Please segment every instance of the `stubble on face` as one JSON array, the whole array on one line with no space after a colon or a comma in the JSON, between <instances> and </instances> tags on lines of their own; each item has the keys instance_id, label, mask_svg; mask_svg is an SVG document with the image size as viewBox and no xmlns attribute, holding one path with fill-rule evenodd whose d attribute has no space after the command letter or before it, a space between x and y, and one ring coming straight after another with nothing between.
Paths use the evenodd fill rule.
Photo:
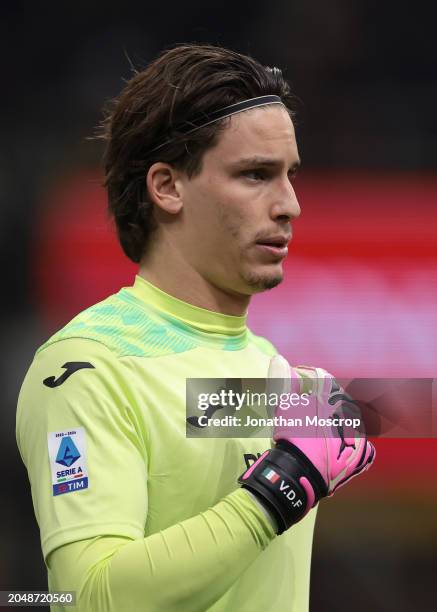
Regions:
<instances>
[{"instance_id":1,"label":"stubble on face","mask_svg":"<svg viewBox=\"0 0 437 612\"><path fill-rule=\"evenodd\" d=\"M253 247L253 241L249 242L245 239L243 227L243 218L236 216L235 212L231 215L225 206L218 204L217 209L220 221L233 243L238 246L238 251L239 265L237 269L242 285L249 289L244 293L253 294L274 288L282 282L284 275L282 271L278 272L263 273L255 272L250 263L250 256L249 249Z\"/></svg>"},{"instance_id":2,"label":"stubble on face","mask_svg":"<svg viewBox=\"0 0 437 612\"><path fill-rule=\"evenodd\" d=\"M254 293L256 292L260 292L274 288L282 282L283 278L283 273L279 273L281 274L267 276L265 275L247 274L244 279L248 285L254 289Z\"/></svg>"}]
</instances>

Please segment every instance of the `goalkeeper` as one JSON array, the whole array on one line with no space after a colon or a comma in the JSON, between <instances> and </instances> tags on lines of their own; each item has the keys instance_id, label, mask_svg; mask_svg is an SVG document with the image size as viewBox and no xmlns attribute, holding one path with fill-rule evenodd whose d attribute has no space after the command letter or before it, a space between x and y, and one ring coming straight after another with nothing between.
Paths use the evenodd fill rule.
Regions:
<instances>
[{"instance_id":1,"label":"goalkeeper","mask_svg":"<svg viewBox=\"0 0 437 612\"><path fill-rule=\"evenodd\" d=\"M297 384L301 376L316 380L320 371L291 369L268 341L253 334L245 325L250 296L280 284L293 221L301 214L292 184L300 162L293 127L292 96L278 68L266 68L250 57L209 45L183 45L163 53L143 71L135 74L107 114L101 133L107 144L104 157L109 206L124 253L140 266L134 283L78 315L38 350L21 389L17 417L17 441L29 476L50 590L75 590L79 611L257 612L281 609L296 612L308 611L312 537L318 500L370 465L375 451L363 436L341 447L335 438L298 440L289 429L275 431L275 448L269 439L186 439L185 386L186 378L266 377L267 371ZM323 372L325 384L317 400L327 405L334 379ZM264 478L267 467L279 480ZM293 495L283 496L283 486Z\"/></svg>"}]
</instances>

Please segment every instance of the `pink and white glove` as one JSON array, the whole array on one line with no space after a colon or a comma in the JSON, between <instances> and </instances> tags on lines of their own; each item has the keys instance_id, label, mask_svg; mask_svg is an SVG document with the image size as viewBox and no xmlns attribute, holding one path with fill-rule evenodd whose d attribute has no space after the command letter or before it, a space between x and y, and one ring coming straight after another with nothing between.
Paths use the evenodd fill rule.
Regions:
<instances>
[{"instance_id":1,"label":"pink and white glove","mask_svg":"<svg viewBox=\"0 0 437 612\"><path fill-rule=\"evenodd\" d=\"M275 447L265 452L239 479L240 484L252 492L276 518L279 534L303 518L312 507L323 497L332 495L336 489L355 476L368 469L375 458L375 448L366 438L363 427L356 429L349 427L345 430L342 425L331 428L325 425L315 425L305 431L305 437L299 436L299 429L286 424L291 418L295 419L298 414L295 407L282 408L278 406L275 412L276 417L283 416L282 423L274 428L273 438L276 443ZM352 400L338 384L334 377L322 369L303 366L292 368L282 356L278 355L271 359L268 376L272 383L278 379L281 385L280 393L306 394L306 403L303 413L316 420L331 419L337 424L343 418L359 418L359 410Z\"/></svg>"},{"instance_id":2,"label":"pink and white glove","mask_svg":"<svg viewBox=\"0 0 437 612\"><path fill-rule=\"evenodd\" d=\"M368 469L376 456L374 447L366 438L363 426L358 429L348 428L345 436L343 427L337 427L337 435L326 426L313 427L316 437L298 437L292 427L279 426L274 429L273 438L275 442L285 441L299 449L318 471L326 483L328 495L332 495L334 491L353 477ZM304 377L310 383L305 386L310 387L309 404L305 408L305 414L326 419L338 417L359 417L360 413L357 407L332 375L323 369L304 366L291 367L281 355L275 355L270 362L268 377L281 379L290 381L290 391L301 394L304 388ZM288 418L288 413L292 410L295 417L295 409L282 409L278 407L275 414Z\"/></svg>"}]
</instances>

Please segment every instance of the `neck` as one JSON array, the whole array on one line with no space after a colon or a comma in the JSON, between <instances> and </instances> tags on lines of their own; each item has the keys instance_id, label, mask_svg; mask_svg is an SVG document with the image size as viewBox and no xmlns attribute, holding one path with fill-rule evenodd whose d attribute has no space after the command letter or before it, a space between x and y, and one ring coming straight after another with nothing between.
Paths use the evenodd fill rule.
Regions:
<instances>
[{"instance_id":1,"label":"neck","mask_svg":"<svg viewBox=\"0 0 437 612\"><path fill-rule=\"evenodd\" d=\"M178 254L174 257L169 257L170 252L160 253L158 248L154 248L142 258L138 274L144 279L170 295L190 304L215 312L235 316L241 316L246 314L251 296L234 293L221 289L203 277ZM165 262L165 273L163 273L163 262Z\"/></svg>"}]
</instances>

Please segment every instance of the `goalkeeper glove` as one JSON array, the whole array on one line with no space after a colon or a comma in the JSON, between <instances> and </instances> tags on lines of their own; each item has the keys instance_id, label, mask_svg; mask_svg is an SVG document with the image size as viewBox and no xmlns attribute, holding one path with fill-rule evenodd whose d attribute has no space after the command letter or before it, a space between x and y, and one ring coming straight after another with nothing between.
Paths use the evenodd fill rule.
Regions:
<instances>
[{"instance_id":1,"label":"goalkeeper glove","mask_svg":"<svg viewBox=\"0 0 437 612\"><path fill-rule=\"evenodd\" d=\"M340 436L335 436L324 428L317 437L297 437L294 427L280 425L274 428L273 438L276 444L272 449L268 450L245 472L239 477L239 483L253 494L276 519L279 534L303 518L319 501L323 497L332 495L336 489L355 476L368 469L375 458L375 449L365 436L364 431L354 431L352 435L344 436L343 428L339 428ZM300 394L305 385L310 387L306 412L318 418L337 417L342 415L346 408L357 411L356 407L331 374L319 368L298 367L293 369L282 356L278 355L271 359L268 376L269 379L281 379L287 388ZM278 406L276 410L276 416L282 416L286 419L291 415Z\"/></svg>"}]
</instances>

